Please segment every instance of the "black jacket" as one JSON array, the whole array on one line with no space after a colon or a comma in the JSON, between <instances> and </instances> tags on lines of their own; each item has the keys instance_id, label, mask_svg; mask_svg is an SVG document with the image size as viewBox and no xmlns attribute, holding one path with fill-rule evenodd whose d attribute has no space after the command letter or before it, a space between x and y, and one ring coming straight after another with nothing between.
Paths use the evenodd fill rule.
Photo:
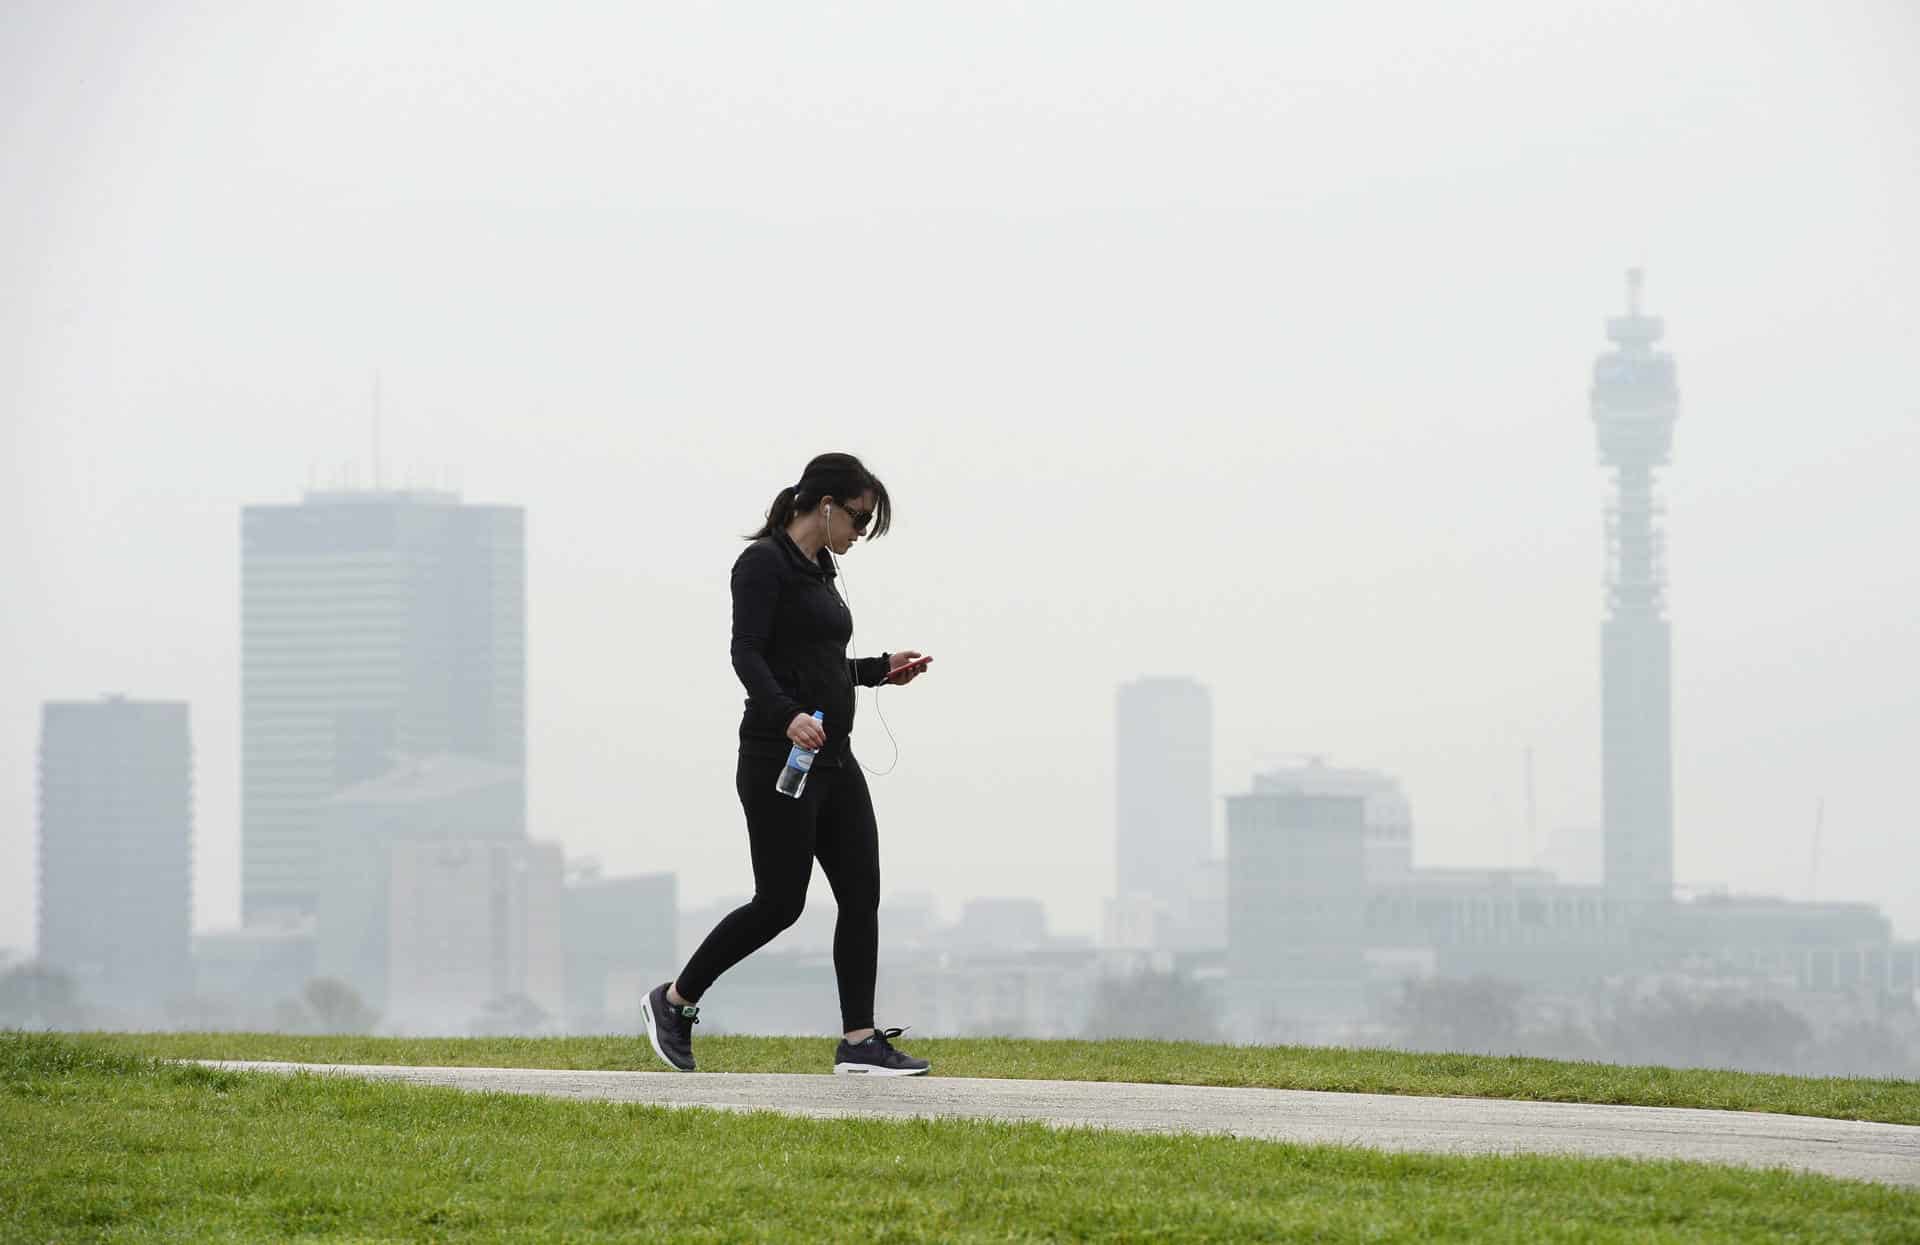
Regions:
<instances>
[{"instance_id":1,"label":"black jacket","mask_svg":"<svg viewBox=\"0 0 1920 1245\"><path fill-rule=\"evenodd\" d=\"M795 714L823 711L826 740L814 764L837 767L848 755L855 710L855 685L875 686L883 681L889 669L889 656L849 659L845 653L853 628L851 614L833 583L836 572L824 548L811 562L782 530L753 542L736 560L731 573L732 615L731 657L733 668L748 693L740 730L741 752L750 755L784 755L792 745L785 732Z\"/></svg>"}]
</instances>

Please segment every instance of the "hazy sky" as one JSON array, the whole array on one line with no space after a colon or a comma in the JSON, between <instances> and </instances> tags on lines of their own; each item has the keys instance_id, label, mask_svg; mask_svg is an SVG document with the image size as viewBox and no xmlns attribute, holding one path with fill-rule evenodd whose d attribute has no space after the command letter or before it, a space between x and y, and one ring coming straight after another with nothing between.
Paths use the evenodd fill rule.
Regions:
<instances>
[{"instance_id":1,"label":"hazy sky","mask_svg":"<svg viewBox=\"0 0 1920 1245\"><path fill-rule=\"evenodd\" d=\"M1357 4L105 5L15 0L0 10L0 559L6 650L0 683L0 946L31 946L39 702L111 692L190 701L197 758L197 927L232 925L238 914L238 510L370 469L372 376L384 377L386 478L458 482L466 499L528 508L532 830L616 871L677 870L685 904L751 888L732 770L741 692L727 664L727 567L774 492L824 449L863 454L897 502L894 534L846 560L861 653L911 646L938 655L931 677L882 694L900 765L875 783L887 891L1044 896L1059 930L1093 932L1112 878L1113 689L1139 673L1193 674L1214 689L1219 791L1241 790L1262 759L1302 751L1398 774L1413 804L1418 863L1503 865L1523 859L1523 751L1535 749L1540 829L1597 824L1602 475L1585 402L1588 369L1635 262L1678 359L1683 409L1667 484L1673 590L1678 878L1805 897L1815 801L1827 809L1817 893L1884 903L1906 936L1920 936L1920 557L1920 17L1909 3ZM892 756L868 698L855 742L875 768Z\"/></svg>"}]
</instances>

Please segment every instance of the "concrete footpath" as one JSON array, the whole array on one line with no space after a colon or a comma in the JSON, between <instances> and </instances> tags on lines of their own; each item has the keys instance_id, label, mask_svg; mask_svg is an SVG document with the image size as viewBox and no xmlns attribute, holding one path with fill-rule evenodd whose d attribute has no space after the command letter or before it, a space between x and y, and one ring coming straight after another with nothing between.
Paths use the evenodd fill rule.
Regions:
<instances>
[{"instance_id":1,"label":"concrete footpath","mask_svg":"<svg viewBox=\"0 0 1920 1245\"><path fill-rule=\"evenodd\" d=\"M309 1072L492 1092L741 1111L766 1110L811 1117L968 1118L1163 1133L1189 1133L1460 1155L1534 1153L1692 1161L1791 1170L1920 1188L1920 1127L1749 1112L1102 1082L921 1077L867 1078L824 1075L620 1072L201 1061L237 1071Z\"/></svg>"}]
</instances>

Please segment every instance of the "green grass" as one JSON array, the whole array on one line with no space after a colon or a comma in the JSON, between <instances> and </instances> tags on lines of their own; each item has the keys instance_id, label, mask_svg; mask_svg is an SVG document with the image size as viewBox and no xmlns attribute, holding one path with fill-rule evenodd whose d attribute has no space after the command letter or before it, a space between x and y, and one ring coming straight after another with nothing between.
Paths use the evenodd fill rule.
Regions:
<instances>
[{"instance_id":1,"label":"green grass","mask_svg":"<svg viewBox=\"0 0 1920 1245\"><path fill-rule=\"evenodd\" d=\"M1145 1041L1063 1041L944 1038L902 1042L911 1052L933 1060L935 1075L1216 1085L1745 1110L1920 1125L1920 1082L1865 1078L1815 1078L1501 1057L1313 1047L1215 1045ZM118 1050L172 1058L289 1060L298 1062L661 1070L643 1037L425 1039L220 1033L216 1034L96 1034L87 1039ZM830 1069L830 1039L723 1036L695 1040L703 1071L825 1073Z\"/></svg>"},{"instance_id":2,"label":"green grass","mask_svg":"<svg viewBox=\"0 0 1920 1245\"><path fill-rule=\"evenodd\" d=\"M1607 1241L1775 1239L1920 1242L1920 1192L1813 1177L1685 1164L1551 1158L1442 1158L1217 1138L1148 1136L962 1121L815 1120L496 1095L308 1076L249 1075L159 1062L99 1041L0 1033L0 1240L382 1240L1046 1240L1245 1239Z\"/></svg>"}]
</instances>

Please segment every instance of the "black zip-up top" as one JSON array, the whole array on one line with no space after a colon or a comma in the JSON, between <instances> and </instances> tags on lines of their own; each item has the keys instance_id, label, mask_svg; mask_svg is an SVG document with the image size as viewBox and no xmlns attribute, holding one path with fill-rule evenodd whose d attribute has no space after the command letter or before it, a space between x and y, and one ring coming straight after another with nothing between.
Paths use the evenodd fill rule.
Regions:
<instances>
[{"instance_id":1,"label":"black zip-up top","mask_svg":"<svg viewBox=\"0 0 1920 1245\"><path fill-rule=\"evenodd\" d=\"M783 530L752 542L737 559L731 572L732 616L731 656L733 669L748 693L740 733L743 755L784 755L792 745L785 732L795 714L823 711L826 741L813 763L818 766L839 766L848 755L855 710L855 685L875 686L883 682L889 668L889 656L849 659L845 653L853 628L851 614L833 582L836 572L826 549L810 561Z\"/></svg>"}]
</instances>

